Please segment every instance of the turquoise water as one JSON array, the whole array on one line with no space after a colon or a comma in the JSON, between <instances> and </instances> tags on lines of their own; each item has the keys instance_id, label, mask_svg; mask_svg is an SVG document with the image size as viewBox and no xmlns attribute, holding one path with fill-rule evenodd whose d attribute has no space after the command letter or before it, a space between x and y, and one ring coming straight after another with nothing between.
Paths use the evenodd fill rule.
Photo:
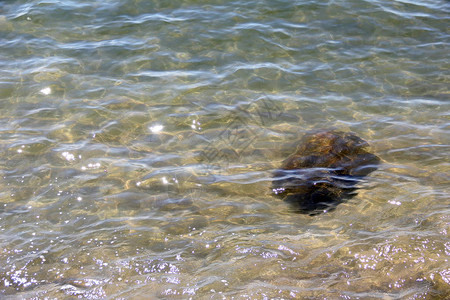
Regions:
<instances>
[{"instance_id":1,"label":"turquoise water","mask_svg":"<svg viewBox=\"0 0 450 300\"><path fill-rule=\"evenodd\" d=\"M0 1L0 294L6 299L189 299L445 299L450 290L449 193L449 81L450 3L443 0L411 1L155 1L125 0L93 1ZM295 142L311 129L330 128L353 132L371 144L371 151L382 159L381 166L362 181L357 196L328 213L315 216L296 214L288 205L271 194L272 173L295 148Z\"/></svg>"}]
</instances>

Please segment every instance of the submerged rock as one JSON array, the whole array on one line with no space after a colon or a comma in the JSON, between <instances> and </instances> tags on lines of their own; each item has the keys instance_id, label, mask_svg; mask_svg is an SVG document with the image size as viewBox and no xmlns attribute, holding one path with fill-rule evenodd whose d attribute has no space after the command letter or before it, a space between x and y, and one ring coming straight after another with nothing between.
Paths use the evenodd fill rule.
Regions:
<instances>
[{"instance_id":1,"label":"submerged rock","mask_svg":"<svg viewBox=\"0 0 450 300\"><path fill-rule=\"evenodd\" d=\"M352 133L347 133L336 131L320 131L305 135L298 145L296 152L286 159L274 175L273 186L273 192L295 207L299 212L313 215L332 209L340 203L356 195L356 184L365 176L377 169L380 160L377 156L366 151L368 143Z\"/></svg>"}]
</instances>

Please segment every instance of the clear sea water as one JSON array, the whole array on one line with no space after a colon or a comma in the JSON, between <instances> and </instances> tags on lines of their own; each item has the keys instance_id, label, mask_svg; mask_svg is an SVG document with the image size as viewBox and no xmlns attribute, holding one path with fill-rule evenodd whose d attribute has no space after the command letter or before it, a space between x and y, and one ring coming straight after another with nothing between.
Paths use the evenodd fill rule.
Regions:
<instances>
[{"instance_id":1,"label":"clear sea water","mask_svg":"<svg viewBox=\"0 0 450 300\"><path fill-rule=\"evenodd\" d=\"M43 0L0 1L0 294L2 299L424 299L447 299L450 289L449 189L450 99L450 4L447 0L249 1ZM299 214L271 193L272 173L295 148L295 142L310 130L323 128L351 131L369 142L372 151L383 160L379 168L361 181L358 195L330 212L314 216Z\"/></svg>"}]
</instances>

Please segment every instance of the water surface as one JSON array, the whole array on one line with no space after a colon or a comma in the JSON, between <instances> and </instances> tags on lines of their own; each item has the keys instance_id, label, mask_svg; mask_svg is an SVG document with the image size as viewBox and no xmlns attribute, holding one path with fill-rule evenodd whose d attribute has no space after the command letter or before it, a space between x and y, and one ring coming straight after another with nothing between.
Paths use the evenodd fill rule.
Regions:
<instances>
[{"instance_id":1,"label":"water surface","mask_svg":"<svg viewBox=\"0 0 450 300\"><path fill-rule=\"evenodd\" d=\"M18 0L0 2L0 293L10 299L78 298L99 299L135 298L214 299L445 299L450 287L449 200L449 20L450 4L445 0L412 1L136 1L129 0L89 1ZM371 144L371 151L382 159L382 165L359 185L359 195L330 212L315 216L298 214L271 193L272 173L295 148L295 143L307 130L332 128L353 132Z\"/></svg>"}]
</instances>

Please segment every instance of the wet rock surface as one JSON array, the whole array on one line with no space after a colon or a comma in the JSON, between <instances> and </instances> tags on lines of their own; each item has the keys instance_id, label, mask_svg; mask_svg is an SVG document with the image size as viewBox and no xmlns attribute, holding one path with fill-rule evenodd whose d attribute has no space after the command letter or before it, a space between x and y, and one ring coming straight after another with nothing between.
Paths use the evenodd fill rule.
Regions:
<instances>
[{"instance_id":1,"label":"wet rock surface","mask_svg":"<svg viewBox=\"0 0 450 300\"><path fill-rule=\"evenodd\" d=\"M375 155L367 151L368 143L352 133L329 130L323 130L306 134L300 141L295 152L283 162L281 168L274 173L274 178L272 187L273 193L292 205L297 212L313 215L333 209L339 204L356 195L356 184L365 176L377 169L380 159Z\"/></svg>"}]
</instances>

